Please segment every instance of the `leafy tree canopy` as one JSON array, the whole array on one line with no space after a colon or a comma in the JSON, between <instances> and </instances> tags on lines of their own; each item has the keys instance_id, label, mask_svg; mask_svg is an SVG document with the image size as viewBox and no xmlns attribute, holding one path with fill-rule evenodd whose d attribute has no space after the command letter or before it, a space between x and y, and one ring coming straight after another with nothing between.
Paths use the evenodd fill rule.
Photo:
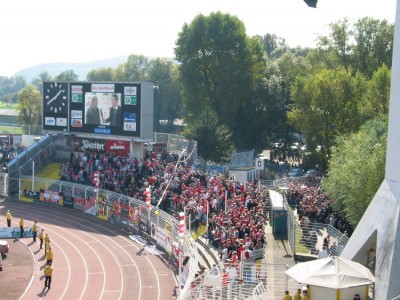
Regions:
<instances>
[{"instance_id":1,"label":"leafy tree canopy","mask_svg":"<svg viewBox=\"0 0 400 300\"><path fill-rule=\"evenodd\" d=\"M309 59L312 64L334 69L339 65L354 73L359 72L363 74L366 78L370 78L379 67L384 64L390 68L392 59L393 43L394 26L386 20L379 20L369 17L365 17L352 24L346 18L330 24L330 32L328 36L319 36L318 46L315 50L311 52Z\"/></svg>"},{"instance_id":2,"label":"leafy tree canopy","mask_svg":"<svg viewBox=\"0 0 400 300\"><path fill-rule=\"evenodd\" d=\"M329 70L325 69L306 77L298 77L293 86L292 91L293 105L291 111L288 112L288 118L304 135L307 146L312 151L319 146L329 159L330 156L330 149L334 145L335 137L338 135L357 131L363 121L361 118L360 109L363 97L363 94L366 89L366 80L362 75L352 76L342 68L337 70Z\"/></svg>"},{"instance_id":3,"label":"leafy tree canopy","mask_svg":"<svg viewBox=\"0 0 400 300\"><path fill-rule=\"evenodd\" d=\"M199 118L200 112L209 108L216 113L219 124L225 124L232 132L239 121L240 112L247 103L252 94L257 82L264 75L265 58L263 48L259 38L251 38L247 37L243 23L236 17L218 12L207 16L199 15L189 24L185 24L178 36L175 51L176 60L180 62L179 69L183 92L183 99L187 113L185 117L188 123L194 121ZM240 144L241 134L234 134L235 144Z\"/></svg>"},{"instance_id":4,"label":"leafy tree canopy","mask_svg":"<svg viewBox=\"0 0 400 300\"><path fill-rule=\"evenodd\" d=\"M42 96L40 92L34 85L29 85L20 92L18 96L17 108L16 108L19 113L17 119L18 123L21 125L25 125L26 132L28 133L28 130L26 126L37 125L29 132L32 134L37 134L41 132L41 128L42 122L41 116L42 106Z\"/></svg>"},{"instance_id":5,"label":"leafy tree canopy","mask_svg":"<svg viewBox=\"0 0 400 300\"><path fill-rule=\"evenodd\" d=\"M113 81L113 69L112 67L108 67L106 68L100 68L91 70L86 76L86 79L89 81Z\"/></svg>"},{"instance_id":6,"label":"leafy tree canopy","mask_svg":"<svg viewBox=\"0 0 400 300\"><path fill-rule=\"evenodd\" d=\"M322 183L322 187L329 197L335 200L333 204L334 208L346 215L348 219L353 226L357 225L384 178L386 152L387 132L387 119L376 118L363 125L358 132L338 137L337 142L337 146L333 148L332 156L329 162L328 172L328 176Z\"/></svg>"},{"instance_id":7,"label":"leafy tree canopy","mask_svg":"<svg viewBox=\"0 0 400 300\"><path fill-rule=\"evenodd\" d=\"M194 119L183 131L183 135L189 139L195 139L198 143L198 153L205 159L220 163L225 163L230 161L234 150L232 139L232 134L225 125L218 125L218 119L216 113L209 108L207 108L199 112L199 118Z\"/></svg>"},{"instance_id":8,"label":"leafy tree canopy","mask_svg":"<svg viewBox=\"0 0 400 300\"><path fill-rule=\"evenodd\" d=\"M57 81L77 81L79 79L79 75L78 75L72 70L67 70L54 77L54 80Z\"/></svg>"}]
</instances>

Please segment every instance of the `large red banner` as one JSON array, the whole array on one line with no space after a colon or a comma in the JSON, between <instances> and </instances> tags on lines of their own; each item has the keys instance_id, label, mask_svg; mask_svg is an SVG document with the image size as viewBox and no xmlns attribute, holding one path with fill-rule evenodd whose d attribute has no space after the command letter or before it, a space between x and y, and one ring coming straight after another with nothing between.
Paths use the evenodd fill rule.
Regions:
<instances>
[{"instance_id":1,"label":"large red banner","mask_svg":"<svg viewBox=\"0 0 400 300\"><path fill-rule=\"evenodd\" d=\"M112 152L120 156L129 157L130 143L129 141L111 140L106 140L105 149L106 153L108 152Z\"/></svg>"}]
</instances>

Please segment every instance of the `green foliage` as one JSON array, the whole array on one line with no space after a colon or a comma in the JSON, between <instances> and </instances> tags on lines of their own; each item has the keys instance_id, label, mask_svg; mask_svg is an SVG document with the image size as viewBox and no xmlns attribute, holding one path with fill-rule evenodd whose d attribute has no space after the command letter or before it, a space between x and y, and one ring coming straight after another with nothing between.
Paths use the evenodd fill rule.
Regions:
<instances>
[{"instance_id":1,"label":"green foliage","mask_svg":"<svg viewBox=\"0 0 400 300\"><path fill-rule=\"evenodd\" d=\"M357 21L354 26L353 35L355 41L354 46L354 69L359 71L368 78L372 76L378 68L382 66L383 64L391 68L393 45L394 28L393 24L389 24L387 20L379 20L367 17L365 17Z\"/></svg>"},{"instance_id":2,"label":"green foliage","mask_svg":"<svg viewBox=\"0 0 400 300\"><path fill-rule=\"evenodd\" d=\"M155 86L154 89L154 130L161 132L174 132L173 124L175 120L181 118L183 112L183 108L181 94L181 90L179 82L179 76L177 67L172 59L159 58L149 61L149 68L147 72L149 75L149 80L153 82ZM161 119L163 123L164 124L159 124Z\"/></svg>"},{"instance_id":3,"label":"green foliage","mask_svg":"<svg viewBox=\"0 0 400 300\"><path fill-rule=\"evenodd\" d=\"M186 120L190 122L198 118L200 111L209 108L216 112L220 124L226 124L231 131L238 121L239 113L247 103L257 82L263 74L264 64L264 53L259 38L247 38L243 23L236 17L218 12L207 16L199 15L189 24L185 24L179 34L175 50L176 59L181 63L179 67L183 89L183 99L187 113ZM234 134L235 144L240 144L241 135Z\"/></svg>"},{"instance_id":4,"label":"green foliage","mask_svg":"<svg viewBox=\"0 0 400 300\"><path fill-rule=\"evenodd\" d=\"M36 125L42 125L42 114L41 116L42 108L42 97L40 91L36 87L32 85L28 85L27 87L20 91L18 97L17 110L19 113L17 120L20 125ZM30 134L37 134L41 132L41 131L39 126L35 126L35 129Z\"/></svg>"},{"instance_id":5,"label":"green foliage","mask_svg":"<svg viewBox=\"0 0 400 300\"><path fill-rule=\"evenodd\" d=\"M79 75L78 75L72 70L67 70L54 77L54 80L57 81L77 81L79 79Z\"/></svg>"},{"instance_id":6,"label":"green foliage","mask_svg":"<svg viewBox=\"0 0 400 300\"><path fill-rule=\"evenodd\" d=\"M362 107L362 112L366 119L374 118L380 115L387 115L389 110L390 87L391 79L391 72L386 65L382 65L373 75L371 79L369 80L366 94L365 103Z\"/></svg>"},{"instance_id":7,"label":"green foliage","mask_svg":"<svg viewBox=\"0 0 400 300\"><path fill-rule=\"evenodd\" d=\"M367 78L371 78L372 74L382 65L384 64L390 68L392 59L394 26L385 20L382 21L368 17L364 17L351 25L347 18L330 24L330 33L326 36L320 36L317 49L311 52L309 58L310 62L316 67L324 67L329 69L333 69L340 65L346 70L354 73L359 72Z\"/></svg>"},{"instance_id":8,"label":"green foliage","mask_svg":"<svg viewBox=\"0 0 400 300\"><path fill-rule=\"evenodd\" d=\"M225 163L231 160L234 149L232 141L232 134L225 125L218 125L218 119L216 113L209 108L207 108L199 112L199 117L194 120L185 128L183 134L186 138L196 140L198 143L198 153L205 159L220 163Z\"/></svg>"},{"instance_id":9,"label":"green foliage","mask_svg":"<svg viewBox=\"0 0 400 300\"><path fill-rule=\"evenodd\" d=\"M86 80L91 81L113 81L113 69L112 67L108 67L106 68L102 68L92 69L86 76Z\"/></svg>"},{"instance_id":10,"label":"green foliage","mask_svg":"<svg viewBox=\"0 0 400 300\"><path fill-rule=\"evenodd\" d=\"M275 34L270 34L268 33L262 37L258 36L256 37L260 39L267 57L270 57L271 55L276 49L286 46L285 40Z\"/></svg>"},{"instance_id":11,"label":"green foliage","mask_svg":"<svg viewBox=\"0 0 400 300\"><path fill-rule=\"evenodd\" d=\"M344 69L330 70L324 69L316 73L306 77L298 77L295 82L292 88L292 95L293 103L292 108L288 115L289 120L299 130L304 134L307 147L310 151L314 151L320 145L322 153L326 155L326 159L330 157L330 150L334 144L336 135L344 134L356 131L363 122L360 112L360 108L363 102L363 94L366 89L366 82L364 77L359 74L352 76Z\"/></svg>"},{"instance_id":12,"label":"green foliage","mask_svg":"<svg viewBox=\"0 0 400 300\"><path fill-rule=\"evenodd\" d=\"M287 146L292 144L296 130L288 120L287 114L291 107L292 102L291 93L291 87L297 76L306 75L310 70L310 66L303 57L297 56L290 51L283 52L278 59L267 62L267 68L266 75L263 83L265 88L263 100L260 102L264 105L262 110L265 111L266 128L267 132L266 135L269 139L269 143L279 141L284 144L284 148L282 152L284 158L287 150Z\"/></svg>"},{"instance_id":13,"label":"green foliage","mask_svg":"<svg viewBox=\"0 0 400 300\"><path fill-rule=\"evenodd\" d=\"M12 77L0 76L0 101L3 103L9 103L7 104L16 103L17 101L17 97L18 91L19 91L26 86L26 83L25 79L21 76Z\"/></svg>"},{"instance_id":14,"label":"green foliage","mask_svg":"<svg viewBox=\"0 0 400 300\"><path fill-rule=\"evenodd\" d=\"M328 172L328 176L322 183L322 187L329 197L335 200L333 204L334 208L346 215L348 219L353 226L357 225L384 178L387 135L387 120L377 119L368 121L357 133L340 136L337 140L337 146L333 148L332 156L329 162Z\"/></svg>"},{"instance_id":15,"label":"green foliage","mask_svg":"<svg viewBox=\"0 0 400 300\"><path fill-rule=\"evenodd\" d=\"M46 81L51 81L52 79L51 75L47 72L45 71L40 73L37 78L33 78L31 82L31 84L38 88L39 91L42 91L43 86L43 82Z\"/></svg>"},{"instance_id":16,"label":"green foliage","mask_svg":"<svg viewBox=\"0 0 400 300\"><path fill-rule=\"evenodd\" d=\"M113 77L115 81L128 81L132 82L149 81L149 75L148 73L149 69L150 59L143 55L130 55L126 63L120 64L114 71L114 77Z\"/></svg>"}]
</instances>

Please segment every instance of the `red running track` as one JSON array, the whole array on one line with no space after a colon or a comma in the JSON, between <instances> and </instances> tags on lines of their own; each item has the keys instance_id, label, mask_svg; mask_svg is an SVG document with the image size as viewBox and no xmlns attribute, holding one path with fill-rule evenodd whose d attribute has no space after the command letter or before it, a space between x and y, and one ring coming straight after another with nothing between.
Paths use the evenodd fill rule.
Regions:
<instances>
[{"instance_id":1,"label":"red running track","mask_svg":"<svg viewBox=\"0 0 400 300\"><path fill-rule=\"evenodd\" d=\"M25 219L25 226L31 226L34 220L38 221L38 227L43 228L50 238L50 244L54 254L53 265L54 269L51 290L44 289L44 279L43 270L46 263L43 250L39 250L39 242L33 243L32 238L24 238L21 242L25 243L32 253L33 273L27 286L20 299L105 299L155 299L159 300L168 299L175 299L173 292L176 283L174 275L161 258L145 251L140 255L141 246L128 238L128 234L120 229L110 224L79 212L64 208L59 208L22 202L17 200L4 200L0 205L1 210L0 221L0 228L6 225L5 214L8 208L13 215L12 226L18 227L20 218ZM10 252L8 256L14 255Z\"/></svg>"}]
</instances>

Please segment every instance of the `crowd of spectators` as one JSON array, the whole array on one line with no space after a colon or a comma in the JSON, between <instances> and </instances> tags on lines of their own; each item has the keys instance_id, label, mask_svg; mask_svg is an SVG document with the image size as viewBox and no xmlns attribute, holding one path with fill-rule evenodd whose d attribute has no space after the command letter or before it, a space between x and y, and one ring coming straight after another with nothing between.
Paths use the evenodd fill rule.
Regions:
<instances>
[{"instance_id":1,"label":"crowd of spectators","mask_svg":"<svg viewBox=\"0 0 400 300\"><path fill-rule=\"evenodd\" d=\"M176 215L179 211L184 211L192 229L196 232L201 225L207 225L207 241L221 252L221 261L234 264L243 259L251 258L253 251L264 247L265 235L263 228L266 220L265 214L266 196L258 188L257 182L241 184L237 181L217 176L208 176L194 169L185 158L178 162L178 155L165 152L161 153L149 152L142 160L134 157L124 157L109 153L93 151L88 151L84 153L72 153L69 161L60 164L59 173L62 180L89 185L93 185L93 173L98 170L100 180L99 187L145 201L144 191L146 187L151 187L152 195L152 205L158 205L162 209ZM331 206L331 200L321 191L319 178L308 177L303 180L291 180L287 182L289 203L296 207L300 222L313 222L330 224L347 235L351 234L352 228L345 218L335 213Z\"/></svg>"},{"instance_id":2,"label":"crowd of spectators","mask_svg":"<svg viewBox=\"0 0 400 300\"><path fill-rule=\"evenodd\" d=\"M13 144L9 145L8 143L4 143L0 145L0 172L3 173L7 173L8 169L7 164L12 160L17 157L19 153L23 152L26 148L26 147L19 143L14 145Z\"/></svg>"},{"instance_id":3,"label":"crowd of spectators","mask_svg":"<svg viewBox=\"0 0 400 300\"><path fill-rule=\"evenodd\" d=\"M99 187L108 190L145 200L144 191L146 187L151 186L152 194L152 204L156 205L159 200L160 206L163 210L175 213L185 210L191 227L196 231L201 224L207 224L208 230L207 234L209 242L221 251L223 261L228 260L235 262L243 257L250 258L253 250L262 248L265 242L263 227L265 219L264 214L265 198L263 194L258 191L256 182L243 185L238 182L217 176L207 176L203 173L196 170L184 158L178 163L178 155L166 153L149 153L142 160L134 157L124 157L109 153L93 151L88 151L84 153L72 153L69 161L59 164L59 174L61 179L82 184L93 185L93 175L95 171L99 172L100 183Z\"/></svg>"},{"instance_id":4,"label":"crowd of spectators","mask_svg":"<svg viewBox=\"0 0 400 300\"><path fill-rule=\"evenodd\" d=\"M300 222L305 219L312 223L318 223L329 224L343 233L350 236L352 232L352 228L350 224L344 216L339 214L332 209L332 200L321 190L320 183L321 178L315 177L306 177L302 180L291 180L287 182L288 192L288 203L296 207Z\"/></svg>"}]
</instances>

